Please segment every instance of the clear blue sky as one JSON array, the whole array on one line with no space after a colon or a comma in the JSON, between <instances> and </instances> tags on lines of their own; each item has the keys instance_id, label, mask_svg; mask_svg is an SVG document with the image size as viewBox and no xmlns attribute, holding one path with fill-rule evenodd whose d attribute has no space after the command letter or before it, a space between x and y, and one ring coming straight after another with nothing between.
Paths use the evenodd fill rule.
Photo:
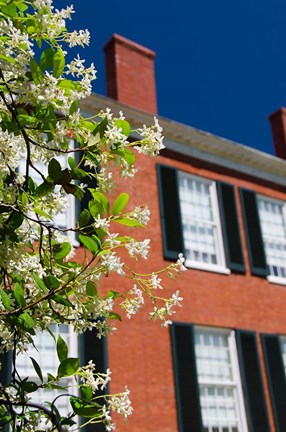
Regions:
<instances>
[{"instance_id":1,"label":"clear blue sky","mask_svg":"<svg viewBox=\"0 0 286 432\"><path fill-rule=\"evenodd\" d=\"M57 0L54 3L57 7L73 3L76 13L73 17L72 28L89 28L92 37L90 47L80 51L81 57L85 57L87 62L94 62L98 71L98 79L94 85L94 92L105 95L105 78L103 46L113 33L117 33L156 51L156 71L159 114L166 117L273 154L273 147L268 115L281 106L286 106L286 0L242 0L238 1L222 0L177 0L169 5L166 1L158 0L135 1L131 0L116 1L74 0L69 1Z\"/></svg>"}]
</instances>

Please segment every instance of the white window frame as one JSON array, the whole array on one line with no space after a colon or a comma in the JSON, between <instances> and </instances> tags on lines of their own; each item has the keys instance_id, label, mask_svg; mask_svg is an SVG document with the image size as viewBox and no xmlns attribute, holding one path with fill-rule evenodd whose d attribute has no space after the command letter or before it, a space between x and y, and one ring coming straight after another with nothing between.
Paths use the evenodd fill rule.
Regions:
<instances>
[{"instance_id":1,"label":"white window frame","mask_svg":"<svg viewBox=\"0 0 286 432\"><path fill-rule=\"evenodd\" d=\"M44 379L46 379L45 372L43 368L47 368L50 373L54 374L55 371L50 370L48 365L45 367L45 358L42 350L44 347L39 345L39 339L36 338L35 342L35 346L29 346L26 352L18 355L23 356L24 362L20 368L18 365L18 371L23 378L29 376L29 381L39 382L39 378L34 369L32 362L29 358L30 357L34 358L39 364L42 370ZM60 327L56 328L54 333L56 340L59 333L68 345L68 357L79 357L79 342L78 335L73 330L71 326L67 326L68 331L64 333L60 331ZM69 383L68 393L72 395L78 395L78 387L73 376L71 377L66 377L62 378L64 381ZM45 399L45 389L42 389L40 396L37 400L37 392L31 394L31 402L43 403L43 399L53 402L51 400ZM48 331L39 334L39 336L46 333L52 343L52 350L53 355L57 360L58 364L60 364L57 354L56 345ZM65 396L63 405L65 406L67 410L71 412L72 410L68 397ZM54 393L62 394L65 393L61 390L59 390ZM75 417L74 420L78 426L78 417ZM27 370L25 370L25 365L27 365ZM66 334L69 339L65 338ZM17 359L16 364L17 366Z\"/></svg>"},{"instance_id":2,"label":"white window frame","mask_svg":"<svg viewBox=\"0 0 286 432\"><path fill-rule=\"evenodd\" d=\"M265 244L265 242L263 234L261 220L259 210L259 200L261 200L271 202L275 204L278 204L282 206L282 216L285 228L285 234L286 232L286 204L284 201L270 197L258 194L257 197L257 202L259 217L262 236L265 254L267 265L269 265L267 258ZM286 277L278 276L271 274L267 275L267 280L271 283L273 283L281 285L286 285ZM285 243L286 241L286 235L285 237Z\"/></svg>"},{"instance_id":3,"label":"white window frame","mask_svg":"<svg viewBox=\"0 0 286 432\"><path fill-rule=\"evenodd\" d=\"M201 332L207 334L217 334L222 335L227 337L230 359L230 365L232 372L233 380L229 381L228 380L224 381L223 380L217 381L208 380L200 378L198 372L198 386L214 386L228 388L232 388L234 393L234 400L237 411L238 423L238 428L239 432L248 432L247 420L241 379L238 356L235 335L235 331L226 329L222 329L211 327L195 326L194 330L196 334L196 331ZM213 427L220 427L217 425L209 425L204 425L204 428Z\"/></svg>"},{"instance_id":4,"label":"white window frame","mask_svg":"<svg viewBox=\"0 0 286 432\"><path fill-rule=\"evenodd\" d=\"M193 175L189 173L183 171L179 171L179 176L203 183L209 186L210 195L211 209L213 213L213 225L215 228L215 237L217 264L208 263L201 261L197 261L187 258L185 262L185 266L191 268L214 272L225 274L230 274L230 270L226 266L225 253L224 249L222 232L220 216L218 203L218 199L216 186L216 182L205 178ZM181 206L180 187L179 189L179 200ZM183 219L182 210L181 212L182 217ZM184 238L184 232L183 235Z\"/></svg>"}]
</instances>

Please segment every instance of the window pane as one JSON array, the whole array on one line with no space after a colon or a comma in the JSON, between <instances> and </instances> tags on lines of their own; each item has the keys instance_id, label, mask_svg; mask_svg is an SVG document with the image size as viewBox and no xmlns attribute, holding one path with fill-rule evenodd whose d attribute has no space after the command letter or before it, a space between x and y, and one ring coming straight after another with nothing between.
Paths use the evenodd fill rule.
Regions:
<instances>
[{"instance_id":1,"label":"window pane","mask_svg":"<svg viewBox=\"0 0 286 432\"><path fill-rule=\"evenodd\" d=\"M200 393L200 400L202 412L203 423L205 430L212 432L231 432L233 431L242 432L241 423L239 416L240 411L239 406L237 390L237 379L234 375L231 352L230 353L229 333L210 329L205 329L197 328L195 331L195 349L198 378Z\"/></svg>"},{"instance_id":2,"label":"window pane","mask_svg":"<svg viewBox=\"0 0 286 432\"><path fill-rule=\"evenodd\" d=\"M275 202L264 197L258 197L258 207L261 226L262 233L265 249L267 263L269 267L270 273L272 275L280 277L286 277L286 230L283 212L283 202Z\"/></svg>"},{"instance_id":3,"label":"window pane","mask_svg":"<svg viewBox=\"0 0 286 432\"><path fill-rule=\"evenodd\" d=\"M48 372L55 376L56 376L59 363L57 355L55 342L50 334L46 331L38 334L35 338L35 346L30 346L26 353L19 354L17 357L17 370L20 376L25 377L29 376L29 380L39 383L39 379L35 371L32 363L30 357L34 358L40 366L41 368L44 379L46 379ZM78 336L72 332L72 329L63 325L53 326L53 332L56 338L56 340L59 332L67 344L69 349L69 356L72 357L78 356ZM63 391L54 389L39 389L36 393L31 393L31 398L33 402L42 403L46 401L52 402L59 394L63 393ZM56 401L56 406L62 415L67 415L71 410L68 397L61 397ZM77 393L73 377L69 377L61 379L60 384L69 386L68 391L75 394Z\"/></svg>"},{"instance_id":4,"label":"window pane","mask_svg":"<svg viewBox=\"0 0 286 432\"><path fill-rule=\"evenodd\" d=\"M186 258L192 261L213 264L220 264L219 244L218 239L218 222L215 217L211 191L211 182L205 181L191 176L180 171L179 176L179 188L180 204L182 217L183 233L187 257Z\"/></svg>"}]
</instances>

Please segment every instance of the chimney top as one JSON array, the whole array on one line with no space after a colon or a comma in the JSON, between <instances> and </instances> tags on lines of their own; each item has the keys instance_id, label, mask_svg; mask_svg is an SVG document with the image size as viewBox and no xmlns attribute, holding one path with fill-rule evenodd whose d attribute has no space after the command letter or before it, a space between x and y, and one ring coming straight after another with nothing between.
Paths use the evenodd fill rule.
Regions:
<instances>
[{"instance_id":1,"label":"chimney top","mask_svg":"<svg viewBox=\"0 0 286 432\"><path fill-rule=\"evenodd\" d=\"M282 107L277 110L271 114L270 113L269 120L271 125L274 147L276 156L286 160L286 108Z\"/></svg>"},{"instance_id":2,"label":"chimney top","mask_svg":"<svg viewBox=\"0 0 286 432\"><path fill-rule=\"evenodd\" d=\"M157 53L120 35L114 34L104 47L106 64L107 96L117 100L123 103L153 114L157 114L157 105L155 79L154 60Z\"/></svg>"}]
</instances>

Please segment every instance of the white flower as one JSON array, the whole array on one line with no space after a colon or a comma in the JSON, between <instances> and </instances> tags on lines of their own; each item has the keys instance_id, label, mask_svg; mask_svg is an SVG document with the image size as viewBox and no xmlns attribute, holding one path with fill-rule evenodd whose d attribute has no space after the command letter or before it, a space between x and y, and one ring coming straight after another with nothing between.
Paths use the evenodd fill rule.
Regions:
<instances>
[{"instance_id":1,"label":"white flower","mask_svg":"<svg viewBox=\"0 0 286 432\"><path fill-rule=\"evenodd\" d=\"M124 264L120 262L120 258L117 256L116 256L115 252L111 252L113 253L106 253L108 254L102 256L101 258L101 262L102 266L106 268L107 273L114 271L123 276L125 275L125 273L122 268Z\"/></svg>"},{"instance_id":2,"label":"white flower","mask_svg":"<svg viewBox=\"0 0 286 432\"><path fill-rule=\"evenodd\" d=\"M151 156L156 156L160 151L160 150L165 148L163 141L164 138L162 134L162 130L163 130L160 126L156 117L154 117L154 125L150 127L146 127L146 125L143 125L143 128L138 129L137 131L141 136L142 138L138 145L135 146L135 149L139 152Z\"/></svg>"},{"instance_id":3,"label":"white flower","mask_svg":"<svg viewBox=\"0 0 286 432\"><path fill-rule=\"evenodd\" d=\"M102 228L104 230L108 231L110 226L110 225L109 221L105 218L101 218L100 214L97 214L99 215L95 218L94 219L94 224L95 228Z\"/></svg>"},{"instance_id":4,"label":"white flower","mask_svg":"<svg viewBox=\"0 0 286 432\"><path fill-rule=\"evenodd\" d=\"M128 251L130 256L133 258L137 259L137 256L140 255L145 259L147 259L147 256L150 248L149 243L150 243L150 239L146 239L142 242L140 242L131 238L130 237L129 243L127 243L125 247Z\"/></svg>"},{"instance_id":5,"label":"white flower","mask_svg":"<svg viewBox=\"0 0 286 432\"><path fill-rule=\"evenodd\" d=\"M150 280L150 283L153 289L163 289L163 287L159 284L161 283L161 279L157 277L159 276L158 275L153 273Z\"/></svg>"},{"instance_id":6,"label":"white flower","mask_svg":"<svg viewBox=\"0 0 286 432\"><path fill-rule=\"evenodd\" d=\"M131 216L138 221L138 223L142 224L143 225L147 225L150 219L150 210L145 206L141 206L143 207L136 207L132 213Z\"/></svg>"},{"instance_id":7,"label":"white flower","mask_svg":"<svg viewBox=\"0 0 286 432\"><path fill-rule=\"evenodd\" d=\"M176 293L173 294L171 298L172 304L172 306L175 306L176 305L180 307L182 306L179 302L183 300L183 298L178 295L180 295L180 291L178 290L177 289Z\"/></svg>"},{"instance_id":8,"label":"white flower","mask_svg":"<svg viewBox=\"0 0 286 432\"><path fill-rule=\"evenodd\" d=\"M186 271L187 269L184 265L185 259L186 258L184 258L182 253L179 253L178 259L176 263L177 267L178 266L180 271Z\"/></svg>"}]
</instances>

